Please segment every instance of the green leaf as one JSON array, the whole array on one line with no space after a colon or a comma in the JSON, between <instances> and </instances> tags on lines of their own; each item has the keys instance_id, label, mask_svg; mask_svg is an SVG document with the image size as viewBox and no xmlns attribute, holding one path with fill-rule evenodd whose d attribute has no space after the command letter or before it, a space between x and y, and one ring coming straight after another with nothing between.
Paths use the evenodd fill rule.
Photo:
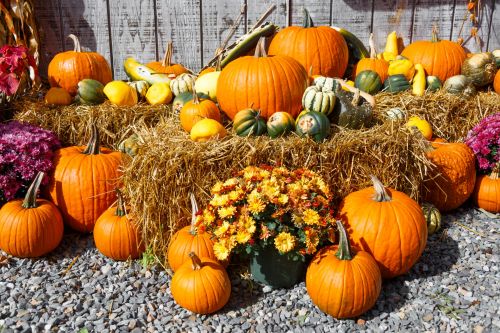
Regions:
<instances>
[{"instance_id":1,"label":"green leaf","mask_svg":"<svg viewBox=\"0 0 500 333\"><path fill-rule=\"evenodd\" d=\"M78 332L79 333L88 333L88 329L84 327L85 328L81 328Z\"/></svg>"}]
</instances>

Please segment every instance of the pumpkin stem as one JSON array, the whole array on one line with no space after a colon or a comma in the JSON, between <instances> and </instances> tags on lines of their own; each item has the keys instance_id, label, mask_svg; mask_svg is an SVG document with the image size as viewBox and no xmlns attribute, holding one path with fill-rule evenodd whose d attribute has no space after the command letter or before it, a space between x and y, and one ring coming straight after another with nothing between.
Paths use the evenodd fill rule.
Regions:
<instances>
[{"instance_id":1,"label":"pumpkin stem","mask_svg":"<svg viewBox=\"0 0 500 333\"><path fill-rule=\"evenodd\" d=\"M337 220L336 222L338 230L339 230L339 244L338 249L335 255L338 259L343 260L352 260L352 253L349 240L344 226L340 220Z\"/></svg>"},{"instance_id":2,"label":"pumpkin stem","mask_svg":"<svg viewBox=\"0 0 500 333\"><path fill-rule=\"evenodd\" d=\"M173 52L173 42L171 41L170 40L167 44L167 46L162 63L162 67L171 66L171 60Z\"/></svg>"},{"instance_id":3,"label":"pumpkin stem","mask_svg":"<svg viewBox=\"0 0 500 333\"><path fill-rule=\"evenodd\" d=\"M91 137L88 144L86 149L82 152L85 154L90 155L97 155L100 153L99 134L96 124L92 124L91 133Z\"/></svg>"},{"instance_id":4,"label":"pumpkin stem","mask_svg":"<svg viewBox=\"0 0 500 333\"><path fill-rule=\"evenodd\" d=\"M488 177L493 180L496 180L500 178L500 162L498 162L491 172Z\"/></svg>"},{"instance_id":5,"label":"pumpkin stem","mask_svg":"<svg viewBox=\"0 0 500 333\"><path fill-rule=\"evenodd\" d=\"M37 192L45 175L45 173L41 171L39 171L35 178L28 189L24 200L22 204L22 207L27 209L31 208L35 208L38 207L36 200L37 194Z\"/></svg>"},{"instance_id":6,"label":"pumpkin stem","mask_svg":"<svg viewBox=\"0 0 500 333\"><path fill-rule=\"evenodd\" d=\"M370 177L373 183L374 191L375 189L375 194L373 198L376 202L387 202L392 201L391 197L380 180L376 177L376 176L372 175Z\"/></svg>"},{"instance_id":7,"label":"pumpkin stem","mask_svg":"<svg viewBox=\"0 0 500 333\"><path fill-rule=\"evenodd\" d=\"M73 34L69 34L68 37L72 39L74 43L74 52L81 52L81 46L79 40L77 36Z\"/></svg>"},{"instance_id":8,"label":"pumpkin stem","mask_svg":"<svg viewBox=\"0 0 500 333\"><path fill-rule=\"evenodd\" d=\"M196 216L198 212L199 209L194 195L193 193L190 193L190 198L192 210L192 217L190 227L190 233L194 235L196 234L195 226L196 220Z\"/></svg>"},{"instance_id":9,"label":"pumpkin stem","mask_svg":"<svg viewBox=\"0 0 500 333\"><path fill-rule=\"evenodd\" d=\"M254 57L267 57L267 54L265 48L266 41L266 37L260 37L255 50Z\"/></svg>"},{"instance_id":10,"label":"pumpkin stem","mask_svg":"<svg viewBox=\"0 0 500 333\"><path fill-rule=\"evenodd\" d=\"M218 55L217 58L216 62L215 71L221 71L221 64L223 56L223 51L221 50Z\"/></svg>"},{"instance_id":11,"label":"pumpkin stem","mask_svg":"<svg viewBox=\"0 0 500 333\"><path fill-rule=\"evenodd\" d=\"M117 197L117 208L115 214L117 216L122 217L126 215L126 212L124 206L124 201L123 196L121 192L117 187L115 190Z\"/></svg>"},{"instance_id":12,"label":"pumpkin stem","mask_svg":"<svg viewBox=\"0 0 500 333\"><path fill-rule=\"evenodd\" d=\"M371 59L375 59L377 58L377 54L374 41L373 33L371 33L369 38L370 56Z\"/></svg>"},{"instance_id":13,"label":"pumpkin stem","mask_svg":"<svg viewBox=\"0 0 500 333\"><path fill-rule=\"evenodd\" d=\"M304 15L303 20L303 27L305 28L309 28L314 27L314 24L310 15L307 9L304 6L303 11Z\"/></svg>"},{"instance_id":14,"label":"pumpkin stem","mask_svg":"<svg viewBox=\"0 0 500 333\"><path fill-rule=\"evenodd\" d=\"M195 87L195 81L193 77L192 80L192 86L193 100L193 104L199 104L200 102L200 101L197 94Z\"/></svg>"},{"instance_id":15,"label":"pumpkin stem","mask_svg":"<svg viewBox=\"0 0 500 333\"><path fill-rule=\"evenodd\" d=\"M200 259L194 252L191 252L187 255L191 258L192 262L192 266L193 270L199 270L201 269L203 264L202 263Z\"/></svg>"},{"instance_id":16,"label":"pumpkin stem","mask_svg":"<svg viewBox=\"0 0 500 333\"><path fill-rule=\"evenodd\" d=\"M361 94L360 96L360 90L358 89L356 89L353 96L352 103L353 106L358 106L360 98Z\"/></svg>"},{"instance_id":17,"label":"pumpkin stem","mask_svg":"<svg viewBox=\"0 0 500 333\"><path fill-rule=\"evenodd\" d=\"M432 36L431 41L434 42L439 42L438 33L437 25L434 24L433 27L432 32Z\"/></svg>"}]
</instances>

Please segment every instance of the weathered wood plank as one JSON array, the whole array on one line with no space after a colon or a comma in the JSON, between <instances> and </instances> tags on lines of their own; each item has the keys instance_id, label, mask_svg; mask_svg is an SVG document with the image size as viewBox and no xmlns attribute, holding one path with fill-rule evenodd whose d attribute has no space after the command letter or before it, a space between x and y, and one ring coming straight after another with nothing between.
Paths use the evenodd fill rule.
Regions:
<instances>
[{"instance_id":1,"label":"weathered wood plank","mask_svg":"<svg viewBox=\"0 0 500 333\"><path fill-rule=\"evenodd\" d=\"M288 21L289 9L287 5L287 0L247 0L247 25L248 29L253 26L260 17L272 4L276 4L276 8L266 21L272 22L280 27L284 27L288 25Z\"/></svg>"},{"instance_id":2,"label":"weathered wood plank","mask_svg":"<svg viewBox=\"0 0 500 333\"><path fill-rule=\"evenodd\" d=\"M498 49L500 49L500 3L496 2L495 4L494 2L494 7L492 15L490 31L489 30L488 50L491 51Z\"/></svg>"},{"instance_id":3,"label":"weathered wood plank","mask_svg":"<svg viewBox=\"0 0 500 333\"><path fill-rule=\"evenodd\" d=\"M423 40L430 40L432 33L432 27L435 25L438 29L438 34L441 39L451 39L451 31L453 24L453 14L454 2L449 0L416 0L415 5L414 17L413 21L412 41Z\"/></svg>"},{"instance_id":4,"label":"weathered wood plank","mask_svg":"<svg viewBox=\"0 0 500 333\"><path fill-rule=\"evenodd\" d=\"M45 1L34 1L37 22L41 38L40 55L40 62L39 67L41 76L45 78L47 77L47 68L48 64L54 55L64 50L62 35L61 23L60 0L47 0Z\"/></svg>"},{"instance_id":5,"label":"weathered wood plank","mask_svg":"<svg viewBox=\"0 0 500 333\"><path fill-rule=\"evenodd\" d=\"M157 0L156 4L157 8L157 17L159 49L160 57L163 56L168 41L172 40L174 46L173 61L181 63L192 70L197 71L201 68L203 59L202 54L202 50L204 45L201 30L202 23L201 20L201 4L200 0L179 0L173 1Z\"/></svg>"},{"instance_id":6,"label":"weathered wood plank","mask_svg":"<svg viewBox=\"0 0 500 333\"><path fill-rule=\"evenodd\" d=\"M315 2L304 0L294 0L290 2L291 20L291 25L295 25L300 26L303 24L303 19L304 15L303 10L304 6L308 10L315 25L318 26L326 25L330 25L331 15L331 1L326 0L320 1L313 1Z\"/></svg>"},{"instance_id":7,"label":"weathered wood plank","mask_svg":"<svg viewBox=\"0 0 500 333\"><path fill-rule=\"evenodd\" d=\"M74 33L79 39L83 51L92 51L97 52L104 56L109 63L112 64L109 34L109 25L107 11L107 0L85 0L73 2L61 1L62 24L65 50L73 50L73 42L67 36Z\"/></svg>"},{"instance_id":8,"label":"weathered wood plank","mask_svg":"<svg viewBox=\"0 0 500 333\"><path fill-rule=\"evenodd\" d=\"M333 0L331 10L331 25L341 27L356 35L365 45L368 49L368 41L371 30L373 0Z\"/></svg>"},{"instance_id":9,"label":"weathered wood plank","mask_svg":"<svg viewBox=\"0 0 500 333\"><path fill-rule=\"evenodd\" d=\"M226 38L229 31L239 15L241 10L241 6L245 1L218 0L216 1L208 1L202 2L202 23L203 45L203 58L204 64L214 56L217 49ZM245 32L245 20L243 19L231 39L229 40L228 45L230 45L237 37L242 36Z\"/></svg>"},{"instance_id":10,"label":"weathered wood plank","mask_svg":"<svg viewBox=\"0 0 500 333\"><path fill-rule=\"evenodd\" d=\"M373 31L376 45L381 52L385 46L387 34L393 31L396 31L398 35L402 37L405 45L410 44L412 33L412 20L414 0L399 0L395 1L387 0L375 0L374 4L373 21Z\"/></svg>"},{"instance_id":11,"label":"weathered wood plank","mask_svg":"<svg viewBox=\"0 0 500 333\"><path fill-rule=\"evenodd\" d=\"M469 13L467 10L467 3L464 1L456 1L455 16L454 20L452 40L457 41L460 36L464 39L463 46L471 52L478 52L481 50L486 50L490 25L492 18L492 13L495 0L482 0L483 7L479 14L479 27L477 35L479 38L479 42L469 34L471 33L472 24L469 20ZM464 24L464 18L467 18ZM496 22L497 26L500 23Z\"/></svg>"},{"instance_id":12,"label":"weathered wood plank","mask_svg":"<svg viewBox=\"0 0 500 333\"><path fill-rule=\"evenodd\" d=\"M126 75L123 69L123 61L129 57L135 57L138 61L146 63L156 59L156 38L154 14L154 0L129 1L109 0L111 32L111 38L114 78L117 79L125 79Z\"/></svg>"}]
</instances>

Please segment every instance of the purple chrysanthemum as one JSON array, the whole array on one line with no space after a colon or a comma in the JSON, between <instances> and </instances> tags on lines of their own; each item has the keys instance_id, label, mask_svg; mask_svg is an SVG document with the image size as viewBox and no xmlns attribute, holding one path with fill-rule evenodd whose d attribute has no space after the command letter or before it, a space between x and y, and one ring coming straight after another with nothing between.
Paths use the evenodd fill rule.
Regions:
<instances>
[{"instance_id":1,"label":"purple chrysanthemum","mask_svg":"<svg viewBox=\"0 0 500 333\"><path fill-rule=\"evenodd\" d=\"M467 136L466 143L475 153L479 168L485 173L489 173L500 161L500 156L499 152L500 144L500 113L496 113L487 117L486 117L470 131Z\"/></svg>"}]
</instances>

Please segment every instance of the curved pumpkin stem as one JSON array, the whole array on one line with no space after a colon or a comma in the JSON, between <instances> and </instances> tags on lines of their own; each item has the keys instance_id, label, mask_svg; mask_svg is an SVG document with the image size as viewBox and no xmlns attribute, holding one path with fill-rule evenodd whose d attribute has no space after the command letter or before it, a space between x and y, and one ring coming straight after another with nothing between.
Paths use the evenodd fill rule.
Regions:
<instances>
[{"instance_id":1,"label":"curved pumpkin stem","mask_svg":"<svg viewBox=\"0 0 500 333\"><path fill-rule=\"evenodd\" d=\"M500 162L498 162L491 172L488 177L493 180L496 180L500 178Z\"/></svg>"},{"instance_id":2,"label":"curved pumpkin stem","mask_svg":"<svg viewBox=\"0 0 500 333\"><path fill-rule=\"evenodd\" d=\"M354 93L354 95L352 101L352 105L354 106L358 106L361 95L360 94L360 89L356 89Z\"/></svg>"},{"instance_id":3,"label":"curved pumpkin stem","mask_svg":"<svg viewBox=\"0 0 500 333\"><path fill-rule=\"evenodd\" d=\"M167 46L162 63L162 67L171 66L171 62L173 51L173 42L171 41L170 40L167 44Z\"/></svg>"},{"instance_id":4,"label":"curved pumpkin stem","mask_svg":"<svg viewBox=\"0 0 500 333\"><path fill-rule=\"evenodd\" d=\"M192 86L193 100L193 104L199 104L200 102L200 101L197 94L195 87L195 80L196 79L192 78Z\"/></svg>"},{"instance_id":5,"label":"curved pumpkin stem","mask_svg":"<svg viewBox=\"0 0 500 333\"><path fill-rule=\"evenodd\" d=\"M391 197L380 180L376 177L376 176L372 175L370 177L373 183L374 191L375 189L375 194L373 198L376 202L387 202L392 201Z\"/></svg>"},{"instance_id":6,"label":"curved pumpkin stem","mask_svg":"<svg viewBox=\"0 0 500 333\"><path fill-rule=\"evenodd\" d=\"M222 51L218 54L215 67L215 71L221 71L221 64L223 56L223 51Z\"/></svg>"},{"instance_id":7,"label":"curved pumpkin stem","mask_svg":"<svg viewBox=\"0 0 500 333\"><path fill-rule=\"evenodd\" d=\"M199 209L194 195L193 193L190 193L190 198L192 210L192 217L190 227L190 233L194 235L196 234L195 226L196 220L196 216Z\"/></svg>"},{"instance_id":8,"label":"curved pumpkin stem","mask_svg":"<svg viewBox=\"0 0 500 333\"><path fill-rule=\"evenodd\" d=\"M74 52L81 52L81 46L79 40L77 36L73 34L69 34L68 37L72 39L74 43Z\"/></svg>"},{"instance_id":9,"label":"curved pumpkin stem","mask_svg":"<svg viewBox=\"0 0 500 333\"><path fill-rule=\"evenodd\" d=\"M309 28L314 27L314 24L310 15L307 9L304 6L303 11L304 15L303 20L303 27L305 28Z\"/></svg>"},{"instance_id":10,"label":"curved pumpkin stem","mask_svg":"<svg viewBox=\"0 0 500 333\"><path fill-rule=\"evenodd\" d=\"M200 270L202 267L202 263L200 259L194 252L190 252L188 255L190 258L192 262L192 266L193 270Z\"/></svg>"},{"instance_id":11,"label":"curved pumpkin stem","mask_svg":"<svg viewBox=\"0 0 500 333\"><path fill-rule=\"evenodd\" d=\"M38 207L36 200L37 196L37 192L45 175L45 173L41 171L39 171L35 178L28 189L24 200L22 204L22 207L27 209L31 208L35 208Z\"/></svg>"},{"instance_id":12,"label":"curved pumpkin stem","mask_svg":"<svg viewBox=\"0 0 500 333\"><path fill-rule=\"evenodd\" d=\"M432 36L431 41L434 42L439 42L438 34L438 30L436 25L433 25L432 34Z\"/></svg>"},{"instance_id":13,"label":"curved pumpkin stem","mask_svg":"<svg viewBox=\"0 0 500 333\"><path fill-rule=\"evenodd\" d=\"M375 103L375 98L371 95L358 89L347 84L345 80L336 78L335 80L337 81L342 88L345 88L351 92L355 93L357 89L359 92L360 96L364 98L372 107L375 107L376 101Z\"/></svg>"},{"instance_id":14,"label":"curved pumpkin stem","mask_svg":"<svg viewBox=\"0 0 500 333\"><path fill-rule=\"evenodd\" d=\"M117 197L117 208L115 214L117 216L122 217L126 215L126 213L124 205L124 201L123 196L121 192L117 187L115 190Z\"/></svg>"},{"instance_id":15,"label":"curved pumpkin stem","mask_svg":"<svg viewBox=\"0 0 500 333\"><path fill-rule=\"evenodd\" d=\"M377 54L375 45L374 40L373 33L370 33L369 41L370 53L370 57L371 59L375 59L377 58Z\"/></svg>"},{"instance_id":16,"label":"curved pumpkin stem","mask_svg":"<svg viewBox=\"0 0 500 333\"><path fill-rule=\"evenodd\" d=\"M96 125L92 123L91 136L91 137L88 144L86 149L82 152L85 154L90 155L96 155L100 154L99 132Z\"/></svg>"},{"instance_id":17,"label":"curved pumpkin stem","mask_svg":"<svg viewBox=\"0 0 500 333\"><path fill-rule=\"evenodd\" d=\"M335 255L338 259L343 260L352 260L352 253L349 240L345 228L339 219L336 222L338 230L339 230L339 244L338 249Z\"/></svg>"},{"instance_id":18,"label":"curved pumpkin stem","mask_svg":"<svg viewBox=\"0 0 500 333\"><path fill-rule=\"evenodd\" d=\"M260 37L255 50L254 57L267 57L267 54L265 49L266 37Z\"/></svg>"}]
</instances>

